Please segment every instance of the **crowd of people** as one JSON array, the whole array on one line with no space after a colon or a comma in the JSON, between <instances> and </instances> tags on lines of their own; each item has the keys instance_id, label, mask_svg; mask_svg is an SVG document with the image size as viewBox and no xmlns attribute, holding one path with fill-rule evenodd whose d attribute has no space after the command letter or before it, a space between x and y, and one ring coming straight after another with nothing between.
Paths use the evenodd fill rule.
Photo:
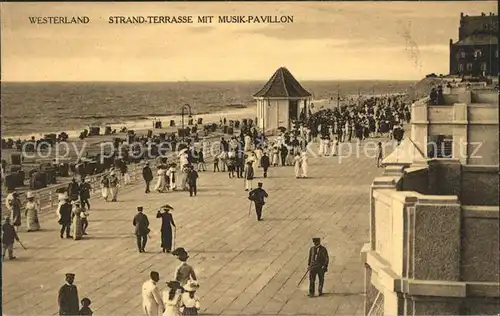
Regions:
<instances>
[{"instance_id":1,"label":"crowd of people","mask_svg":"<svg viewBox=\"0 0 500 316\"><path fill-rule=\"evenodd\" d=\"M146 194L151 192L151 183L157 178L153 191L159 193L179 190L188 192L193 197L197 196L199 172L207 172L206 157L211 154L213 161L213 173L228 172L228 178L241 178L244 182L244 189L249 192L250 207L254 206L257 220L261 222L264 203L269 196L260 180L254 187L254 179L258 177L264 179L269 176L269 168L293 166L295 178L308 178L308 143L319 141L319 153L325 155L334 153L339 142L349 142L354 136L360 141L368 137L383 135L401 140L402 136L396 132L409 117L409 109L400 95L376 98L368 98L360 104L318 111L310 115L308 119L296 123L292 131L283 131L277 138L269 139L254 126L242 128L240 134L227 140L223 136L215 147L205 139L200 149L191 144L172 158L159 157L153 172L150 162L145 161L142 171ZM180 263L176 270L174 279L166 281L167 289L161 295L158 285L160 278L158 272L152 271L149 280L142 286L143 308L145 315L197 315L200 305L196 292L199 285L193 268L187 263L188 255L184 248L175 248L176 225L172 213L173 207L165 204L155 215L161 222L161 240L160 247L164 253L170 253L176 256ZM87 233L91 191L90 183L83 177L79 184L75 178L66 189L59 192L59 202L56 212L57 221L61 225L60 238L82 239ZM14 259L13 243L20 240L17 233L21 224L21 203L17 192L11 192L5 202L11 215L3 223L3 258L8 250L9 259ZM76 288L73 284L75 275L69 272L66 276L66 283L59 292L60 315L92 315L89 298L79 301ZM328 267L328 253L316 237L309 256L308 271L310 283L310 296L314 296L314 281L319 278L318 294L322 294L324 275ZM113 168L110 172L103 175L100 182L103 200L118 201L118 189L121 183L127 184L131 182L127 168ZM137 239L137 249L139 253L145 253L150 231L150 222L142 207L138 207L137 212L132 221ZM38 217L40 206L32 192L28 192L25 208L27 232L41 229ZM383 158L378 154L377 163Z\"/></svg>"},{"instance_id":2,"label":"crowd of people","mask_svg":"<svg viewBox=\"0 0 500 316\"><path fill-rule=\"evenodd\" d=\"M354 139L358 139L359 145L365 139L372 137L386 137L401 142L404 133L403 124L410 121L410 106L404 95L392 95L386 96L371 97L361 100L330 109L322 109L314 113L304 120L298 123L296 130L299 135L309 141L318 137L321 139L320 144L323 154L327 147L334 151L336 148L335 144L346 142L350 142Z\"/></svg>"}]
</instances>

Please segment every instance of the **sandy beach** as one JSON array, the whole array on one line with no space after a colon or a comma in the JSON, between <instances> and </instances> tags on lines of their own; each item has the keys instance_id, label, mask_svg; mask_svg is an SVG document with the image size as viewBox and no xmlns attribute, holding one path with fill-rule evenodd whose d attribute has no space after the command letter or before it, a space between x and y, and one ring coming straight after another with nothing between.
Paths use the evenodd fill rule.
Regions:
<instances>
[{"instance_id":1,"label":"sandy beach","mask_svg":"<svg viewBox=\"0 0 500 316\"><path fill-rule=\"evenodd\" d=\"M168 129L170 120L174 120L176 123L176 128L180 128L182 117L181 115L171 115L169 116L164 116L148 117L147 119L131 121L127 121L123 123L115 124L107 124L101 125L101 134L103 134L104 128L105 126L109 126L118 132L123 126L130 130L141 131L146 131L153 128L153 120L157 119L162 121L163 129ZM251 106L244 108L233 109L204 114L194 114L192 117L195 124L198 118L203 118L203 124L218 123L220 119L225 118L228 120L237 120L245 118L254 118L256 114L255 106ZM33 136L37 139L43 138L46 133L39 133L37 134L5 135L1 137L5 139L11 138L15 140L20 139L29 139ZM83 129L90 127L88 126L82 126L82 128L78 130L65 131L71 140L78 137ZM188 115L184 115L184 123L187 127L188 119ZM58 134L64 131L62 130L51 132Z\"/></svg>"}]
</instances>

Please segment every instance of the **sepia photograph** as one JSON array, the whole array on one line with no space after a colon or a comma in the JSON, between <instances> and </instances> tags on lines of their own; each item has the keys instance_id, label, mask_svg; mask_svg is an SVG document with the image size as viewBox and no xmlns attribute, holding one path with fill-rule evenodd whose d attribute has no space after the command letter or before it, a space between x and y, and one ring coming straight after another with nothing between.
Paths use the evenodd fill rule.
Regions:
<instances>
[{"instance_id":1,"label":"sepia photograph","mask_svg":"<svg viewBox=\"0 0 500 316\"><path fill-rule=\"evenodd\" d=\"M2 314L7 316L84 315L174 316L189 315L293 316L500 315L499 109L498 3L494 1L465 1L199 2L144 2L1 2L1 170Z\"/></svg>"}]
</instances>

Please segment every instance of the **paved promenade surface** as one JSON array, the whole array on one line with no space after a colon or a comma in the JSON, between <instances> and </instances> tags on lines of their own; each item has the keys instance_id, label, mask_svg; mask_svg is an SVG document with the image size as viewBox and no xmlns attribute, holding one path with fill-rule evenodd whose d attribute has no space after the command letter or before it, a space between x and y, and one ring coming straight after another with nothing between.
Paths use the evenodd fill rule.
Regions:
<instances>
[{"instance_id":1,"label":"paved promenade surface","mask_svg":"<svg viewBox=\"0 0 500 316\"><path fill-rule=\"evenodd\" d=\"M3 315L52 315L58 312L57 293L66 272L75 272L80 298L90 297L95 315L141 315L141 284L149 278L149 272L154 269L160 273L160 287L165 289L165 282L171 278L178 262L173 256L161 253L159 235L160 221L155 218L157 208L166 202L175 207L174 218L178 228L176 246L185 247L190 254L189 262L195 267L201 286L198 293L204 315L361 315L363 306L363 270L359 253L363 243L369 241L369 189L371 181L383 171L376 168L374 159L352 157L339 164L338 158L310 158L309 179L295 179L292 167L270 168L270 178L262 180L270 197L264 209L264 221L257 223L254 211L248 216L249 202L241 179L229 179L226 173L200 172L199 195L193 199L185 192L143 194L142 180L122 189L117 204L93 199L88 234L82 241L60 239L54 210L41 215L42 231L30 233L20 232L20 238L29 249L24 251L16 244L16 261L5 261L3 265ZM307 279L297 288L297 283L305 272L311 237L321 237L330 254L330 264L325 283L324 297L307 298ZM145 254L137 253L132 221L137 206L143 206L150 220L152 232Z\"/></svg>"}]
</instances>

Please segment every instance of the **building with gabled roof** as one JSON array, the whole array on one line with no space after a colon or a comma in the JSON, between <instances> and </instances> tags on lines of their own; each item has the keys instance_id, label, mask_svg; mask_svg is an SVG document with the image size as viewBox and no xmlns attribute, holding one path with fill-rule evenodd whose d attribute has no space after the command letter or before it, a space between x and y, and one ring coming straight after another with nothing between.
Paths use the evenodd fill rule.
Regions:
<instances>
[{"instance_id":1,"label":"building with gabled roof","mask_svg":"<svg viewBox=\"0 0 500 316\"><path fill-rule=\"evenodd\" d=\"M288 69L284 67L279 67L264 86L258 92L254 94L254 98L257 102L257 126L265 131L273 131L281 127L291 130L292 122L304 118L308 115L310 105L312 100L312 96L294 77Z\"/></svg>"}]
</instances>

